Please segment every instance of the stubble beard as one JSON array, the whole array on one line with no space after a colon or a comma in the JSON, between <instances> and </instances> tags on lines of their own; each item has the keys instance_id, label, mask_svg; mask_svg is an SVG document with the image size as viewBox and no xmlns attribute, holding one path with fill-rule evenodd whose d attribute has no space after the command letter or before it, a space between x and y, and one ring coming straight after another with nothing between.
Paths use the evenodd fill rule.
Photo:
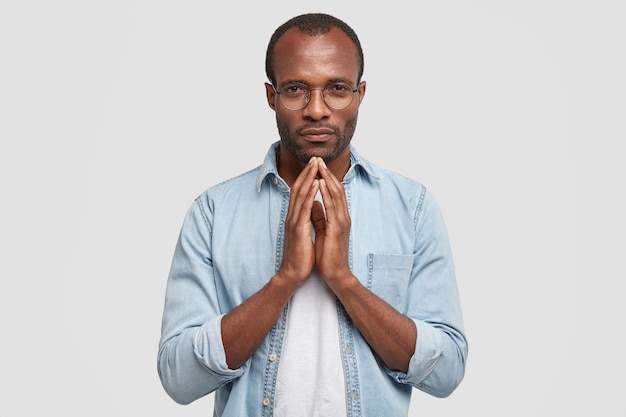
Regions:
<instances>
[{"instance_id":1,"label":"stubble beard","mask_svg":"<svg viewBox=\"0 0 626 417\"><path fill-rule=\"evenodd\" d=\"M337 158L349 145L356 129L357 119L357 113L355 116L347 122L344 130L339 130L336 126L323 123L312 123L301 127L292 132L289 127L285 122L281 121L277 114L276 118L277 126L281 142L286 149L299 161L306 164L312 156L317 156L322 158L325 162L329 162ZM299 132L312 127L326 127L334 129L337 139L333 147L329 149L328 148L312 150L304 148L296 139Z\"/></svg>"}]
</instances>

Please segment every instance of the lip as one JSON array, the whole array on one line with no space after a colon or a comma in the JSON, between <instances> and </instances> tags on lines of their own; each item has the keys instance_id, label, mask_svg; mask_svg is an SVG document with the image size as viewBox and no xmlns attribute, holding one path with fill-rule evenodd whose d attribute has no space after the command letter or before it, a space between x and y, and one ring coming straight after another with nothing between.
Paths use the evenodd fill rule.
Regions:
<instances>
[{"instance_id":1,"label":"lip","mask_svg":"<svg viewBox=\"0 0 626 417\"><path fill-rule=\"evenodd\" d=\"M327 128L309 128L304 130L300 132L300 135L307 138L308 140L318 142L326 141L335 134L334 130Z\"/></svg>"}]
</instances>

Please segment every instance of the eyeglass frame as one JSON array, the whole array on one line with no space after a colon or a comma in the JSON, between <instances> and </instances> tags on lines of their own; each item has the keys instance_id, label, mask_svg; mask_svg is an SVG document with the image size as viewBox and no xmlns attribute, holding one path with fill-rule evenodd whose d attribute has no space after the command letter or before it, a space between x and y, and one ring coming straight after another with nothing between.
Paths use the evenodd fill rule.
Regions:
<instances>
[{"instance_id":1,"label":"eyeglass frame","mask_svg":"<svg viewBox=\"0 0 626 417\"><path fill-rule=\"evenodd\" d=\"M280 103L287 109L293 111L298 111L303 109L307 107L311 100L312 91L319 90L322 94L322 98L326 106L331 109L336 110L343 110L347 108L351 105L354 100L354 94L360 91L358 87L353 89L349 84L345 83L341 83L335 82L323 88L310 88L304 84L300 84L294 83L294 85L297 85L308 92L305 103L302 107L293 109L287 106L283 101L281 97L281 92L272 84L271 84L274 91L279 97ZM352 93L352 97L349 103L345 106L341 108L336 108L328 104L326 100L326 95L323 93L328 89L334 85L344 85L350 88Z\"/></svg>"}]
</instances>

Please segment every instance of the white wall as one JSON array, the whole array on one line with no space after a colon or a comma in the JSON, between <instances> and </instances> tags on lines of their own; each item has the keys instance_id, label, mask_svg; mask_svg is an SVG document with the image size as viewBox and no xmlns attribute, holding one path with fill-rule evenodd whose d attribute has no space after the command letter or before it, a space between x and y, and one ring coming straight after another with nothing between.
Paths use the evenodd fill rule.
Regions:
<instances>
[{"instance_id":1,"label":"white wall","mask_svg":"<svg viewBox=\"0 0 626 417\"><path fill-rule=\"evenodd\" d=\"M208 186L258 165L270 143L277 139L273 115L264 101L264 52L271 33L280 23L301 12L324 11L346 20L360 36L365 51L368 88L354 142L364 157L424 182L437 197L445 215L454 250L470 348L466 379L449 399L435 399L414 391L411 416L483 416L626 415L626 405L621 394L626 367L622 293L625 220L623 150L626 101L623 12L618 1L490 1L402 2L319 1L309 8L288 2L256 2L76 1L9 1L0 5L0 176L2 199L0 222L0 318L3 398L0 402L0 416L26 416L63 413L94 416L205 416L212 412L212 396L185 407L176 404L162 391L155 368L165 282L182 217L193 198Z\"/></svg>"}]
</instances>

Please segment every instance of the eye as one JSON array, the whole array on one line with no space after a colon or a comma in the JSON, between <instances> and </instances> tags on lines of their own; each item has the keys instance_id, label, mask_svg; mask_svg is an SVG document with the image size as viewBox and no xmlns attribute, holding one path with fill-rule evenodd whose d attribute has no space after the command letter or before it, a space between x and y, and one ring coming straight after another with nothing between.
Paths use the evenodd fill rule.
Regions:
<instances>
[{"instance_id":1,"label":"eye","mask_svg":"<svg viewBox=\"0 0 626 417\"><path fill-rule=\"evenodd\" d=\"M352 88L346 84L340 83L330 84L326 89L327 93L332 95L335 96L343 96L352 93Z\"/></svg>"},{"instance_id":2,"label":"eye","mask_svg":"<svg viewBox=\"0 0 626 417\"><path fill-rule=\"evenodd\" d=\"M306 95L307 91L306 87L298 85L287 85L282 89L281 94L284 94L288 96L293 96Z\"/></svg>"},{"instance_id":3,"label":"eye","mask_svg":"<svg viewBox=\"0 0 626 417\"><path fill-rule=\"evenodd\" d=\"M337 93L344 93L352 90L350 87L345 84L332 84L325 88L330 92Z\"/></svg>"}]
</instances>

